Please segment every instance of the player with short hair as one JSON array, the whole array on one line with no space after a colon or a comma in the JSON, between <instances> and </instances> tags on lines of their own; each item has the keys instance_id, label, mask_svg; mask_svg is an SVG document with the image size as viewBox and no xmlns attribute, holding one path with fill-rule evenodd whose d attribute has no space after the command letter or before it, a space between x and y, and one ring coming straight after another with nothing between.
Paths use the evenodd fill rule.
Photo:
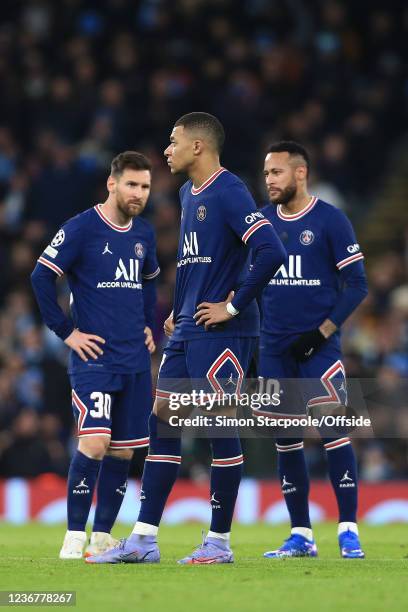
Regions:
<instances>
[{"instance_id":1,"label":"player with short hair","mask_svg":"<svg viewBox=\"0 0 408 612\"><path fill-rule=\"evenodd\" d=\"M259 295L271 276L285 260L286 254L270 223L259 211L243 182L219 164L224 137L223 127L215 117L206 113L197 112L185 115L175 123L165 155L172 174L186 173L190 179L180 189L182 213L173 311L164 327L170 339L165 349L157 384L155 405L149 422L150 445L143 476L140 513L132 534L117 547L102 555L88 558L89 563L152 563L160 560L157 538L158 529L167 499L176 480L181 458L181 431L167 423L169 400L175 378L180 380L202 379L205 392L224 392L222 380L232 381L227 393L238 393L248 366L259 327L259 314L255 298ZM232 563L234 557L229 545L231 524L243 466L243 456L238 434L225 438L213 437L209 434L213 456L211 467L210 500L212 511L210 531L201 546L181 560L182 564ZM255 251L252 271L248 275L249 249Z\"/></svg>"},{"instance_id":2,"label":"player with short hair","mask_svg":"<svg viewBox=\"0 0 408 612\"><path fill-rule=\"evenodd\" d=\"M281 380L284 394L280 411L288 417L318 408L333 409L347 404L347 391L340 344L340 327L366 296L367 290L362 254L351 225L344 213L307 192L309 158L306 150L298 143L282 141L273 145L268 150L264 165L264 176L271 203L261 210L273 224L288 253L288 262L281 266L263 292L259 372L262 378ZM279 549L264 554L268 557L316 556L317 550L313 537L308 508L309 479L304 455L302 433L292 439L278 437L276 441L280 479L292 526L291 535ZM338 503L339 517L338 535L341 554L343 558L363 558L364 554L360 545L356 520L357 506L357 474L355 456L348 436L322 438L327 455L329 474ZM302 379L301 397L291 394L292 388L285 388L285 379Z\"/></svg>"},{"instance_id":3,"label":"player with short hair","mask_svg":"<svg viewBox=\"0 0 408 612\"><path fill-rule=\"evenodd\" d=\"M113 159L107 184L108 200L81 213L67 221L41 255L31 277L33 287L44 322L71 348L69 370L72 389L72 405L78 428L78 448L72 459L68 476L68 497L67 502L68 528L60 554L61 559L81 559L86 542L86 525L97 480L97 503L92 536L86 554L97 554L116 544L110 534L125 495L129 468L134 449L148 447L148 420L152 403L150 355L155 349L151 330L156 299L155 280L160 271L157 262L154 232L149 222L139 216L145 208L151 188L151 163L140 152L126 151ZM71 292L71 317L66 316L57 302L56 279L66 274Z\"/></svg>"}]
</instances>

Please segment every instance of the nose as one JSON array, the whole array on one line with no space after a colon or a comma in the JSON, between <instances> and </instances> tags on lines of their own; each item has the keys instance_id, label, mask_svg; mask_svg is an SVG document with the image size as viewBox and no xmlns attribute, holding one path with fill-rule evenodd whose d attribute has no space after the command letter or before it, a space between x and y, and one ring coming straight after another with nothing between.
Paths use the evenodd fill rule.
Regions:
<instances>
[{"instance_id":1,"label":"nose","mask_svg":"<svg viewBox=\"0 0 408 612\"><path fill-rule=\"evenodd\" d=\"M170 154L170 144L164 151L164 156L168 157Z\"/></svg>"}]
</instances>

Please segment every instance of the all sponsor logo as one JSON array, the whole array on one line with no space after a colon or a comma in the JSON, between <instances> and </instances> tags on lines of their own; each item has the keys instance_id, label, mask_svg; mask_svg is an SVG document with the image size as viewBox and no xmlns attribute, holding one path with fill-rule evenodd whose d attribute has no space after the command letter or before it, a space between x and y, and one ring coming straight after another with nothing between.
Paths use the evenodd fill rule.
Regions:
<instances>
[{"instance_id":1,"label":"all sponsor logo","mask_svg":"<svg viewBox=\"0 0 408 612\"><path fill-rule=\"evenodd\" d=\"M97 283L97 288L119 288L142 289L142 285L140 281L140 263L138 259L130 259L127 266L120 257L115 273L115 277L113 281L102 281Z\"/></svg>"},{"instance_id":2,"label":"all sponsor logo","mask_svg":"<svg viewBox=\"0 0 408 612\"><path fill-rule=\"evenodd\" d=\"M199 256L199 248L197 232L189 232L184 235L182 245L183 243L183 258L177 262L177 267L179 267L190 264L201 263L211 263L212 260L211 257L207 257Z\"/></svg>"},{"instance_id":3,"label":"all sponsor logo","mask_svg":"<svg viewBox=\"0 0 408 612\"><path fill-rule=\"evenodd\" d=\"M321 283L320 279L311 279L303 278L302 267L302 255L289 255L287 264L282 264L273 277L269 282L270 285L289 286L319 286Z\"/></svg>"},{"instance_id":4,"label":"all sponsor logo","mask_svg":"<svg viewBox=\"0 0 408 612\"><path fill-rule=\"evenodd\" d=\"M198 255L198 240L196 232L192 232L184 235L183 248L183 257Z\"/></svg>"},{"instance_id":5,"label":"all sponsor logo","mask_svg":"<svg viewBox=\"0 0 408 612\"><path fill-rule=\"evenodd\" d=\"M351 254L353 254L359 251L360 249L360 245L356 243L348 246L347 247L347 251Z\"/></svg>"}]
</instances>

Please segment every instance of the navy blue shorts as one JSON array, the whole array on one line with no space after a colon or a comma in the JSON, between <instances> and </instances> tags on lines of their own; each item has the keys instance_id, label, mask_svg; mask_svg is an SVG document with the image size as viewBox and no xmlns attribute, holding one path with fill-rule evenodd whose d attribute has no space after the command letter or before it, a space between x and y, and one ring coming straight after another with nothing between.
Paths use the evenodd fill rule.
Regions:
<instances>
[{"instance_id":1,"label":"navy blue shorts","mask_svg":"<svg viewBox=\"0 0 408 612\"><path fill-rule=\"evenodd\" d=\"M175 342L170 340L164 351L157 382L156 399L168 399L172 393L188 393L193 389L202 390L206 393L226 393L239 395L242 387L243 381L256 345L256 338L222 337ZM200 389L196 388L199 383Z\"/></svg>"},{"instance_id":2,"label":"navy blue shorts","mask_svg":"<svg viewBox=\"0 0 408 612\"><path fill-rule=\"evenodd\" d=\"M124 374L79 372L70 375L72 390L72 401L74 416L77 423L79 437L102 435L111 437L110 444L110 449L129 449L147 447L149 443L148 430L148 419L152 409L152 389L151 372L148 370L140 373Z\"/></svg>"},{"instance_id":3,"label":"navy blue shorts","mask_svg":"<svg viewBox=\"0 0 408 612\"><path fill-rule=\"evenodd\" d=\"M276 343L269 342L267 336L262 336L259 353L259 365L260 385L263 391L269 393L268 383L273 392L280 393L281 401L280 405L266 414L277 414L281 416L305 416L312 407L325 407L334 408L347 405L347 392L345 371L337 339L329 340L307 362L298 362L287 351L277 354Z\"/></svg>"}]
</instances>

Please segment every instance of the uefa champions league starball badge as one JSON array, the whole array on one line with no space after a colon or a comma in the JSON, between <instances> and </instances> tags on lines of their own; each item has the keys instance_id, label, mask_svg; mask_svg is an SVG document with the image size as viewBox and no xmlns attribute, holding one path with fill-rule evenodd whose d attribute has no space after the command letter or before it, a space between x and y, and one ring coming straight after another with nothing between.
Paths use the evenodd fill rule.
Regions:
<instances>
[{"instance_id":1,"label":"uefa champions league starball badge","mask_svg":"<svg viewBox=\"0 0 408 612\"><path fill-rule=\"evenodd\" d=\"M312 231L310 230L304 230L300 235L300 241L303 245L307 246L311 244L314 240L314 235Z\"/></svg>"},{"instance_id":2,"label":"uefa champions league starball badge","mask_svg":"<svg viewBox=\"0 0 408 612\"><path fill-rule=\"evenodd\" d=\"M51 244L52 247L56 247L61 245L64 241L65 237L65 233L63 229L60 229L54 237L50 244Z\"/></svg>"},{"instance_id":3,"label":"uefa champions league starball badge","mask_svg":"<svg viewBox=\"0 0 408 612\"><path fill-rule=\"evenodd\" d=\"M136 243L135 246L135 253L138 258L142 258L144 253L144 248L142 244L140 243Z\"/></svg>"}]
</instances>

